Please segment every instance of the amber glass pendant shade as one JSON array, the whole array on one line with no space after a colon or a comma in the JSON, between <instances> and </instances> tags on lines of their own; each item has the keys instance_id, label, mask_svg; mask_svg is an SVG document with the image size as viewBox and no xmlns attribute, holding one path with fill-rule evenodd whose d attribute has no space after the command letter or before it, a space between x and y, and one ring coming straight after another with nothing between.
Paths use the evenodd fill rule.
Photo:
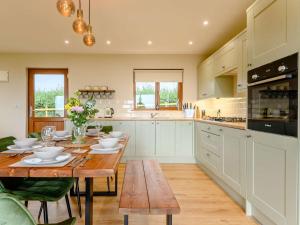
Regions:
<instances>
[{"instance_id":1,"label":"amber glass pendant shade","mask_svg":"<svg viewBox=\"0 0 300 225\"><path fill-rule=\"evenodd\" d=\"M87 30L87 25L83 18L83 11L80 9L78 9L77 12L77 17L75 21L73 23L73 28L74 32L79 33L77 34L82 34L86 32Z\"/></svg>"},{"instance_id":2,"label":"amber glass pendant shade","mask_svg":"<svg viewBox=\"0 0 300 225\"><path fill-rule=\"evenodd\" d=\"M66 16L64 17L69 17L75 13L75 5L73 1L71 0L58 0L57 3L57 9L61 15Z\"/></svg>"},{"instance_id":3,"label":"amber glass pendant shade","mask_svg":"<svg viewBox=\"0 0 300 225\"><path fill-rule=\"evenodd\" d=\"M85 34L83 40L85 44L86 45L90 47L93 46L96 42L95 37L92 32L92 28L89 24L88 26L87 30L87 34Z\"/></svg>"}]
</instances>

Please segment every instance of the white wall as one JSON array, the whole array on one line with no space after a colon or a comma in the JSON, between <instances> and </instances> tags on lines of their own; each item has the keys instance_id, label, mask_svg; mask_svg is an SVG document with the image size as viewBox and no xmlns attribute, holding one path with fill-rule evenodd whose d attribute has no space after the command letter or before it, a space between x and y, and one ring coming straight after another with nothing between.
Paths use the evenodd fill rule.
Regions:
<instances>
[{"instance_id":1,"label":"white wall","mask_svg":"<svg viewBox=\"0 0 300 225\"><path fill-rule=\"evenodd\" d=\"M26 110L27 112L27 68L69 68L69 87L70 95L76 90L82 88L87 85L107 85L111 88L116 90L114 104L119 104L121 109L123 104L127 104L133 100L133 69L139 68L152 69L161 69L180 68L184 69L184 79L183 94L184 101L196 101L197 97L197 65L201 59L198 55L100 55L68 54L0 54L0 70L7 70L10 74L9 83L0 83L0 137L11 135L18 137L24 137L26 133L27 127Z\"/></svg>"}]
</instances>

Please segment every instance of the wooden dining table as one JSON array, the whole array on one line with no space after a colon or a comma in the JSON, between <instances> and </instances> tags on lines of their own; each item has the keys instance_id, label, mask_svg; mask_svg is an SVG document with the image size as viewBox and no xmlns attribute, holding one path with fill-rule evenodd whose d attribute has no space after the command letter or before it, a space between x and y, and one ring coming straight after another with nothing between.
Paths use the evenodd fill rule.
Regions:
<instances>
[{"instance_id":1,"label":"wooden dining table","mask_svg":"<svg viewBox=\"0 0 300 225\"><path fill-rule=\"evenodd\" d=\"M10 153L0 153L0 177L5 178L11 177L14 178L18 177L21 178L65 178L69 177L80 178L85 178L86 191L80 194L86 197L85 206L85 225L93 225L93 196L117 196L118 192L118 168L125 149L128 142L128 137L119 142L124 145L119 152L115 154L89 154L90 150L90 146L83 147L80 149L88 151L82 154L72 153L75 149L70 147L65 149L65 152L69 152L78 159L79 158L85 158L87 159L84 164L76 164L73 166L71 162L62 167L12 167L10 166L29 154L22 154L14 156ZM93 179L100 177L115 177L115 191L106 191L98 192L94 191ZM87 137L86 139L89 143L89 145L96 144L97 140ZM59 141L56 145L60 145Z\"/></svg>"}]
</instances>

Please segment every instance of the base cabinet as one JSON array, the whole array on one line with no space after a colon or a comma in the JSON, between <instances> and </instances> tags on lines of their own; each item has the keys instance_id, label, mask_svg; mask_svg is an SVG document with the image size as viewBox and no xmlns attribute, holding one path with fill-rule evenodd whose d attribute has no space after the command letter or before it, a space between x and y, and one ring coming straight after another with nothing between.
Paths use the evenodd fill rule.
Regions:
<instances>
[{"instance_id":1,"label":"base cabinet","mask_svg":"<svg viewBox=\"0 0 300 225\"><path fill-rule=\"evenodd\" d=\"M170 156L174 156L175 154L175 125L176 121L156 121L156 156L163 156L161 157Z\"/></svg>"},{"instance_id":2,"label":"base cabinet","mask_svg":"<svg viewBox=\"0 0 300 225\"><path fill-rule=\"evenodd\" d=\"M194 130L192 121L176 121L176 129L175 127L176 137L175 143L176 149L176 156L183 157L193 157L194 155L194 144L193 146L194 138L194 134L193 130Z\"/></svg>"},{"instance_id":3,"label":"base cabinet","mask_svg":"<svg viewBox=\"0 0 300 225\"><path fill-rule=\"evenodd\" d=\"M136 144L135 142L136 150L136 156L154 157L156 152L155 151L155 131L155 121L136 121Z\"/></svg>"},{"instance_id":4,"label":"base cabinet","mask_svg":"<svg viewBox=\"0 0 300 225\"><path fill-rule=\"evenodd\" d=\"M246 132L242 130L226 128L224 128L221 137L221 151L222 157L221 176L224 182L243 197L246 198L246 151L247 141Z\"/></svg>"},{"instance_id":5,"label":"base cabinet","mask_svg":"<svg viewBox=\"0 0 300 225\"><path fill-rule=\"evenodd\" d=\"M247 198L250 203L267 217L276 224L281 225L294 225L298 224L297 217L298 211L297 207L298 197L298 164L299 162L298 143L297 139L259 132L251 132L252 138L249 138L247 142Z\"/></svg>"}]
</instances>

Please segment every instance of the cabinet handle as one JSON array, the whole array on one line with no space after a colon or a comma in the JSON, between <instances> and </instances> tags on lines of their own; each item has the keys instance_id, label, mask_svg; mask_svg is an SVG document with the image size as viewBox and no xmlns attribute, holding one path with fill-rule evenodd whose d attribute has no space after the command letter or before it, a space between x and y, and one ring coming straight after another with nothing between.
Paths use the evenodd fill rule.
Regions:
<instances>
[{"instance_id":1,"label":"cabinet handle","mask_svg":"<svg viewBox=\"0 0 300 225\"><path fill-rule=\"evenodd\" d=\"M251 135L247 135L246 138L251 138L252 136Z\"/></svg>"},{"instance_id":2,"label":"cabinet handle","mask_svg":"<svg viewBox=\"0 0 300 225\"><path fill-rule=\"evenodd\" d=\"M239 84L236 86L241 87L242 87L242 84Z\"/></svg>"},{"instance_id":3,"label":"cabinet handle","mask_svg":"<svg viewBox=\"0 0 300 225\"><path fill-rule=\"evenodd\" d=\"M207 130L210 130L212 128L208 127L207 126Z\"/></svg>"},{"instance_id":4,"label":"cabinet handle","mask_svg":"<svg viewBox=\"0 0 300 225\"><path fill-rule=\"evenodd\" d=\"M210 154L208 153L206 153L207 157L210 157Z\"/></svg>"},{"instance_id":5,"label":"cabinet handle","mask_svg":"<svg viewBox=\"0 0 300 225\"><path fill-rule=\"evenodd\" d=\"M210 135L207 135L207 138L210 138Z\"/></svg>"},{"instance_id":6,"label":"cabinet handle","mask_svg":"<svg viewBox=\"0 0 300 225\"><path fill-rule=\"evenodd\" d=\"M224 130L220 128L219 131L222 132Z\"/></svg>"},{"instance_id":7,"label":"cabinet handle","mask_svg":"<svg viewBox=\"0 0 300 225\"><path fill-rule=\"evenodd\" d=\"M225 69L225 66L222 66L222 69Z\"/></svg>"}]
</instances>

